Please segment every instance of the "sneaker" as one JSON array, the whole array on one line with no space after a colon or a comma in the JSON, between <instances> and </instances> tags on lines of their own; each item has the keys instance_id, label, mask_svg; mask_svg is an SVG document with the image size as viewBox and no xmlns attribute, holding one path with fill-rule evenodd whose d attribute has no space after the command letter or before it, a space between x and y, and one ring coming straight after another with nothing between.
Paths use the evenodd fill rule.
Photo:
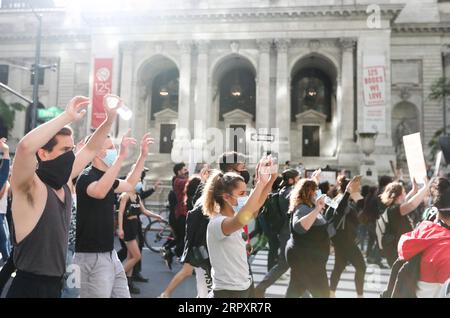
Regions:
<instances>
[{"instance_id":1,"label":"sneaker","mask_svg":"<svg viewBox=\"0 0 450 318\"><path fill-rule=\"evenodd\" d=\"M163 292L164 293L162 293L156 298L170 298L168 295Z\"/></svg>"},{"instance_id":2,"label":"sneaker","mask_svg":"<svg viewBox=\"0 0 450 318\"><path fill-rule=\"evenodd\" d=\"M138 282L146 283L150 280L148 278L144 278L141 273L136 273L135 275L134 273L132 277L133 281Z\"/></svg>"},{"instance_id":3,"label":"sneaker","mask_svg":"<svg viewBox=\"0 0 450 318\"><path fill-rule=\"evenodd\" d=\"M129 277L127 277L128 281L128 285L130 294L140 294L140 289L134 286L133 282L132 284L132 279Z\"/></svg>"},{"instance_id":4,"label":"sneaker","mask_svg":"<svg viewBox=\"0 0 450 318\"><path fill-rule=\"evenodd\" d=\"M173 255L171 251L170 250L166 252L164 256L164 260L165 262L167 267L171 270L172 270Z\"/></svg>"}]
</instances>

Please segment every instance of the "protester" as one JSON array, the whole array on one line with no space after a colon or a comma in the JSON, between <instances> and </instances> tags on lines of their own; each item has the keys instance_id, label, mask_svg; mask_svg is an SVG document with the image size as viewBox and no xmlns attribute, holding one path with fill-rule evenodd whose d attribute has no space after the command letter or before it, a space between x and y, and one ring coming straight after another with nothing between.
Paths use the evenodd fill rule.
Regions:
<instances>
[{"instance_id":1,"label":"protester","mask_svg":"<svg viewBox=\"0 0 450 318\"><path fill-rule=\"evenodd\" d=\"M423 180L424 184L421 189L419 189L415 180L413 180L413 186L411 191L407 195L404 187L401 183L395 182L388 184L380 197L382 202L386 206L386 210L377 222L379 227L381 222L387 225L383 234L378 235L379 246L381 246L390 267L392 267L393 264L398 257L397 250L397 245L402 234L412 231L414 227L414 224L408 215L416 209L421 203L428 190L428 180Z\"/></svg>"},{"instance_id":2,"label":"protester","mask_svg":"<svg viewBox=\"0 0 450 318\"><path fill-rule=\"evenodd\" d=\"M81 298L129 298L130 296L127 279L122 265L114 248L114 229L115 193L130 192L134 190L143 169L149 146L153 141L149 134L144 135L141 142L139 156L134 167L126 180L116 179L127 155L129 146L136 143L135 139L128 137L129 130L122 138L118 153L110 137L105 140L101 149L92 161L92 166L85 169L78 179L76 186L77 200L76 252L74 256L74 263L80 267L81 275L81 287L80 294Z\"/></svg>"},{"instance_id":3,"label":"protester","mask_svg":"<svg viewBox=\"0 0 450 318\"><path fill-rule=\"evenodd\" d=\"M343 206L343 210L336 210L333 216L333 224L337 224L336 229L336 233L332 238L335 254L335 261L333 270L330 279L330 297L334 298L340 278L348 263L352 264L355 268L355 273L354 280L358 298L364 297L364 279L366 267L363 255L357 244L357 234L359 222L358 217L359 212L363 207L363 198L360 193L361 189L360 179L358 178L353 181L349 188L350 180L344 176L340 176L337 181L339 194L336 200L342 202ZM344 195L348 192L348 196Z\"/></svg>"},{"instance_id":4,"label":"protester","mask_svg":"<svg viewBox=\"0 0 450 318\"><path fill-rule=\"evenodd\" d=\"M126 242L128 254L126 262L124 266L124 270L126 274L130 291L133 294L139 294L140 290L132 284L132 275L134 266L141 260L141 251L139 247L140 243L137 241L141 240L142 234L142 226L140 225L139 218L142 213L149 217L155 218L161 221L164 219L161 216L150 211L145 208L141 199L138 193L141 189L138 183L133 191L127 192L122 194L120 200L118 221L119 225L118 233L119 238Z\"/></svg>"},{"instance_id":5,"label":"protester","mask_svg":"<svg viewBox=\"0 0 450 318\"><path fill-rule=\"evenodd\" d=\"M255 287L255 295L258 299L264 297L265 291L279 279L289 268L286 258L285 249L286 251L286 245L290 237L289 215L288 214L291 190L300 179L300 175L298 171L294 169L289 169L282 172L282 183L280 184L281 190L279 191L278 202L280 211L284 217L284 221L281 225L279 232L277 235L279 242L279 248L278 261L264 277L260 283Z\"/></svg>"},{"instance_id":6,"label":"protester","mask_svg":"<svg viewBox=\"0 0 450 318\"><path fill-rule=\"evenodd\" d=\"M448 295L448 291L444 291L446 281L450 280L450 181L444 178L439 178L432 184L433 206L439 210L435 222L425 221L421 222L416 229L411 232L403 234L400 238L398 245L398 254L400 260L409 260L417 255L421 254L420 261L420 275L416 291L416 297L421 298L431 298L444 297Z\"/></svg>"},{"instance_id":7,"label":"protester","mask_svg":"<svg viewBox=\"0 0 450 318\"><path fill-rule=\"evenodd\" d=\"M36 297L57 298L61 296L62 280L65 270L72 197L67 183L74 179L95 156L106 138L118 111L105 106L106 118L86 145L75 155L73 151L74 145L71 129L65 126L82 118L86 112L85 108L89 102L89 98L77 96L70 101L61 115L29 132L17 145L15 158L12 168L11 185L14 198L12 202L14 252L13 257L17 271L7 295L8 298Z\"/></svg>"},{"instance_id":8,"label":"protester","mask_svg":"<svg viewBox=\"0 0 450 318\"><path fill-rule=\"evenodd\" d=\"M242 229L251 219L256 217L268 194L277 175L276 168L269 157L260 161L257 167L257 182L251 196L246 198L246 184L243 177L235 173L224 173L217 171L210 176L204 188L203 203L204 213L210 217L207 232L207 244L212 268L213 290L210 297L219 298L249 298L252 281L247 258L246 244L247 238Z\"/></svg>"}]
</instances>

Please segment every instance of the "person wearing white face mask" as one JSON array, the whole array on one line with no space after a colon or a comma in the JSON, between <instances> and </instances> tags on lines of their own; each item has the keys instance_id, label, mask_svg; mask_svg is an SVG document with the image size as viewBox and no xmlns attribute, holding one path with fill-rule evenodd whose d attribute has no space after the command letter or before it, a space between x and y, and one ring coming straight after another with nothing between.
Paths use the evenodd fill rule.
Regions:
<instances>
[{"instance_id":1,"label":"person wearing white face mask","mask_svg":"<svg viewBox=\"0 0 450 318\"><path fill-rule=\"evenodd\" d=\"M114 225L115 197L114 193L133 192L143 169L149 146L153 141L149 134L144 135L141 142L140 154L135 166L125 180L117 179L118 174L127 155L129 145L137 142L128 136L129 131L122 139L118 154L110 138L108 138L103 145L102 149L94 159L91 167L86 168L80 176L76 184L77 204L77 221L74 263L80 267L81 275L81 287L80 294L81 298L129 298L130 294L124 269L114 249Z\"/></svg>"},{"instance_id":2,"label":"person wearing white face mask","mask_svg":"<svg viewBox=\"0 0 450 318\"><path fill-rule=\"evenodd\" d=\"M224 173L217 171L210 176L204 188L202 198L204 213L210 217L207 232L207 243L212 269L213 290L210 296L214 298L250 298L250 289L252 282L247 259L246 246L246 238L242 229L251 219L256 217L268 194L277 176L277 168L269 157L261 160L257 167L257 183L251 195L247 198L246 193L246 185L243 177L233 172Z\"/></svg>"}]
</instances>

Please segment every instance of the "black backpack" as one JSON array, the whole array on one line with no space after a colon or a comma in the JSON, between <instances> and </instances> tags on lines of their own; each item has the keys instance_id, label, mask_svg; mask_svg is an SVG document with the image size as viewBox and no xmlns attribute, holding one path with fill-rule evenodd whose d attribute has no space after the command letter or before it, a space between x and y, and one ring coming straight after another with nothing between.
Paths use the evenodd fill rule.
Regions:
<instances>
[{"instance_id":1,"label":"black backpack","mask_svg":"<svg viewBox=\"0 0 450 318\"><path fill-rule=\"evenodd\" d=\"M279 202L280 198L280 192L273 192L268 195L266 200L259 216L267 226L273 233L279 233L283 225L287 219L287 214L281 210Z\"/></svg>"},{"instance_id":2,"label":"black backpack","mask_svg":"<svg viewBox=\"0 0 450 318\"><path fill-rule=\"evenodd\" d=\"M207 227L209 222L209 218L203 214L203 206L198 200L193 209L189 211L186 218L185 243L183 254L181 258L181 262L186 262L195 267L200 267L208 271L210 270L211 266L208 253L206 236L207 234Z\"/></svg>"},{"instance_id":3,"label":"black backpack","mask_svg":"<svg viewBox=\"0 0 450 318\"><path fill-rule=\"evenodd\" d=\"M398 260L393 264L389 281L387 288L381 295L381 298L417 298L416 294L417 284L420 278L420 274L421 254L418 254L408 261Z\"/></svg>"},{"instance_id":4,"label":"black backpack","mask_svg":"<svg viewBox=\"0 0 450 318\"><path fill-rule=\"evenodd\" d=\"M376 234L379 247L382 251L386 248L391 248L395 241L395 233L392 227L388 211L390 210L387 208L379 217L376 222Z\"/></svg>"}]
</instances>

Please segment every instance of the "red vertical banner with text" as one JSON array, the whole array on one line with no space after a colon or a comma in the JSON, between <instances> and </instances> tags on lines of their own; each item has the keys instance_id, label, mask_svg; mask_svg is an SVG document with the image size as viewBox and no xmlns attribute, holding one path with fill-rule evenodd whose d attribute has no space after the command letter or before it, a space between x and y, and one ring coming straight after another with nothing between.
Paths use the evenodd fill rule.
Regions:
<instances>
[{"instance_id":1,"label":"red vertical banner with text","mask_svg":"<svg viewBox=\"0 0 450 318\"><path fill-rule=\"evenodd\" d=\"M103 97L106 95L111 93L112 85L112 76L113 58L96 58L94 61L94 72L93 89L92 110L91 123L91 127L95 129L104 121L106 115L105 114L103 103Z\"/></svg>"},{"instance_id":2,"label":"red vertical banner with text","mask_svg":"<svg viewBox=\"0 0 450 318\"><path fill-rule=\"evenodd\" d=\"M374 55L364 56L363 72L362 76L363 84L364 101L363 110L363 130L366 132L374 132L385 133L386 129L386 107L387 103L386 86L387 81L386 76L386 64L384 55Z\"/></svg>"}]
</instances>

